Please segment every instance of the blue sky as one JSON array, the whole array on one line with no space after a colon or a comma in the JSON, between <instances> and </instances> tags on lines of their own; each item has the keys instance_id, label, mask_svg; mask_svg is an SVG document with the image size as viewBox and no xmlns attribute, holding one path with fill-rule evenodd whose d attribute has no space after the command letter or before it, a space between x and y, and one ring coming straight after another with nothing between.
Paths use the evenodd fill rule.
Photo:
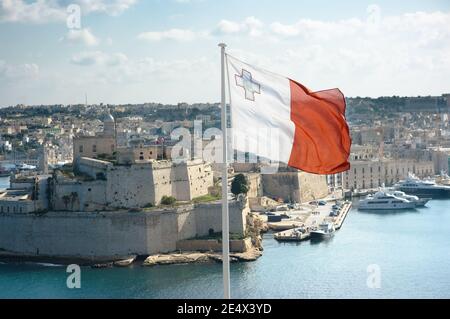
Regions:
<instances>
[{"instance_id":1,"label":"blue sky","mask_svg":"<svg viewBox=\"0 0 450 319\"><path fill-rule=\"evenodd\" d=\"M66 104L83 102L86 92L91 103L188 102L215 102L219 100L219 51L216 43L226 41L230 53L248 62L295 79L314 90L338 87L348 96L413 95L442 94L450 91L450 0L370 1L226 0L98 0L48 1L0 0L0 105L61 103ZM69 29L66 22L68 4L78 4L81 10L81 28Z\"/></svg>"}]
</instances>

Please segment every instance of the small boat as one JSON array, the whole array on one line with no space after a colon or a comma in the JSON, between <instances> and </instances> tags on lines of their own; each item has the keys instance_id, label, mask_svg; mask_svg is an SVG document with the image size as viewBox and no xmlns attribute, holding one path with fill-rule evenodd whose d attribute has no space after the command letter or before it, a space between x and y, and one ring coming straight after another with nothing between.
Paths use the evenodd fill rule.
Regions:
<instances>
[{"instance_id":1,"label":"small boat","mask_svg":"<svg viewBox=\"0 0 450 319\"><path fill-rule=\"evenodd\" d=\"M412 209L416 208L416 203L407 199L398 197L394 195L381 190L373 195L369 195L364 199L359 201L359 205L358 210L389 210L408 209Z\"/></svg>"},{"instance_id":2,"label":"small boat","mask_svg":"<svg viewBox=\"0 0 450 319\"><path fill-rule=\"evenodd\" d=\"M334 235L335 231L335 228L333 223L329 222L325 222L320 224L316 230L312 230L310 233L311 238L323 239L330 238Z\"/></svg>"},{"instance_id":3,"label":"small boat","mask_svg":"<svg viewBox=\"0 0 450 319\"><path fill-rule=\"evenodd\" d=\"M306 229L303 227L299 227L286 231L284 231L274 234L274 239L278 241L301 241L307 238L308 236Z\"/></svg>"},{"instance_id":4,"label":"small boat","mask_svg":"<svg viewBox=\"0 0 450 319\"><path fill-rule=\"evenodd\" d=\"M125 267L129 266L135 261L137 256L134 256L126 259L120 260L114 262L113 265L119 267Z\"/></svg>"}]
</instances>

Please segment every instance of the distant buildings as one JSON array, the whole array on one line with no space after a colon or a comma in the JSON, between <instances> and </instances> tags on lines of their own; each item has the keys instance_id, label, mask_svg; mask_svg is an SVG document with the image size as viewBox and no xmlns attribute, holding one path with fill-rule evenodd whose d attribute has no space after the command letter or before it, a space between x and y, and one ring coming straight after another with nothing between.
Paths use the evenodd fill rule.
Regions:
<instances>
[{"instance_id":1,"label":"distant buildings","mask_svg":"<svg viewBox=\"0 0 450 319\"><path fill-rule=\"evenodd\" d=\"M430 176L434 175L434 166L432 161L421 161L417 162L412 160L385 160L351 160L351 169L343 173L342 172L341 183L345 189L364 189L381 187L383 185L390 186L398 181L407 177L409 173L413 173L420 177Z\"/></svg>"}]
</instances>

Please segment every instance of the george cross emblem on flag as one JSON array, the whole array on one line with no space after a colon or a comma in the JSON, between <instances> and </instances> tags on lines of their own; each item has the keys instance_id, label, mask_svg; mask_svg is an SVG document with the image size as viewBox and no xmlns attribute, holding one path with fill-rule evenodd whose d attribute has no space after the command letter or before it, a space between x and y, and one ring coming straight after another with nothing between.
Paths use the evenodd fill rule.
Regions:
<instances>
[{"instance_id":1,"label":"george cross emblem on flag","mask_svg":"<svg viewBox=\"0 0 450 319\"><path fill-rule=\"evenodd\" d=\"M242 69L241 74L241 75L236 74L235 77L236 85L243 88L245 92L245 98L252 101L255 101L255 93L260 95L260 84L259 84L253 80L252 75L252 74L244 69Z\"/></svg>"}]
</instances>

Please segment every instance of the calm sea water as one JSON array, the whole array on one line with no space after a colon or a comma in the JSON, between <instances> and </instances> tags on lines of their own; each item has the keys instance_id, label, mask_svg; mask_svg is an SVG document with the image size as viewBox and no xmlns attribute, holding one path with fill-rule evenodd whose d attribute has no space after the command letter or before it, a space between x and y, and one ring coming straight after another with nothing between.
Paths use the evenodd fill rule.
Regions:
<instances>
[{"instance_id":1,"label":"calm sea water","mask_svg":"<svg viewBox=\"0 0 450 319\"><path fill-rule=\"evenodd\" d=\"M0 177L0 190L7 189L5 188L9 187L9 177Z\"/></svg>"},{"instance_id":2,"label":"calm sea water","mask_svg":"<svg viewBox=\"0 0 450 319\"><path fill-rule=\"evenodd\" d=\"M287 244L277 243L271 234L264 234L264 255L257 262L231 264L232 296L239 298L450 298L450 200L430 201L428 208L392 213L367 213L351 210L341 230L329 241L317 243L306 242ZM222 294L221 264L200 264L147 267L101 269L81 268L81 289L67 289L66 284L67 275L65 266L38 264L0 264L0 298L220 298ZM368 265L378 265L381 277L381 288L367 287Z\"/></svg>"}]
</instances>

